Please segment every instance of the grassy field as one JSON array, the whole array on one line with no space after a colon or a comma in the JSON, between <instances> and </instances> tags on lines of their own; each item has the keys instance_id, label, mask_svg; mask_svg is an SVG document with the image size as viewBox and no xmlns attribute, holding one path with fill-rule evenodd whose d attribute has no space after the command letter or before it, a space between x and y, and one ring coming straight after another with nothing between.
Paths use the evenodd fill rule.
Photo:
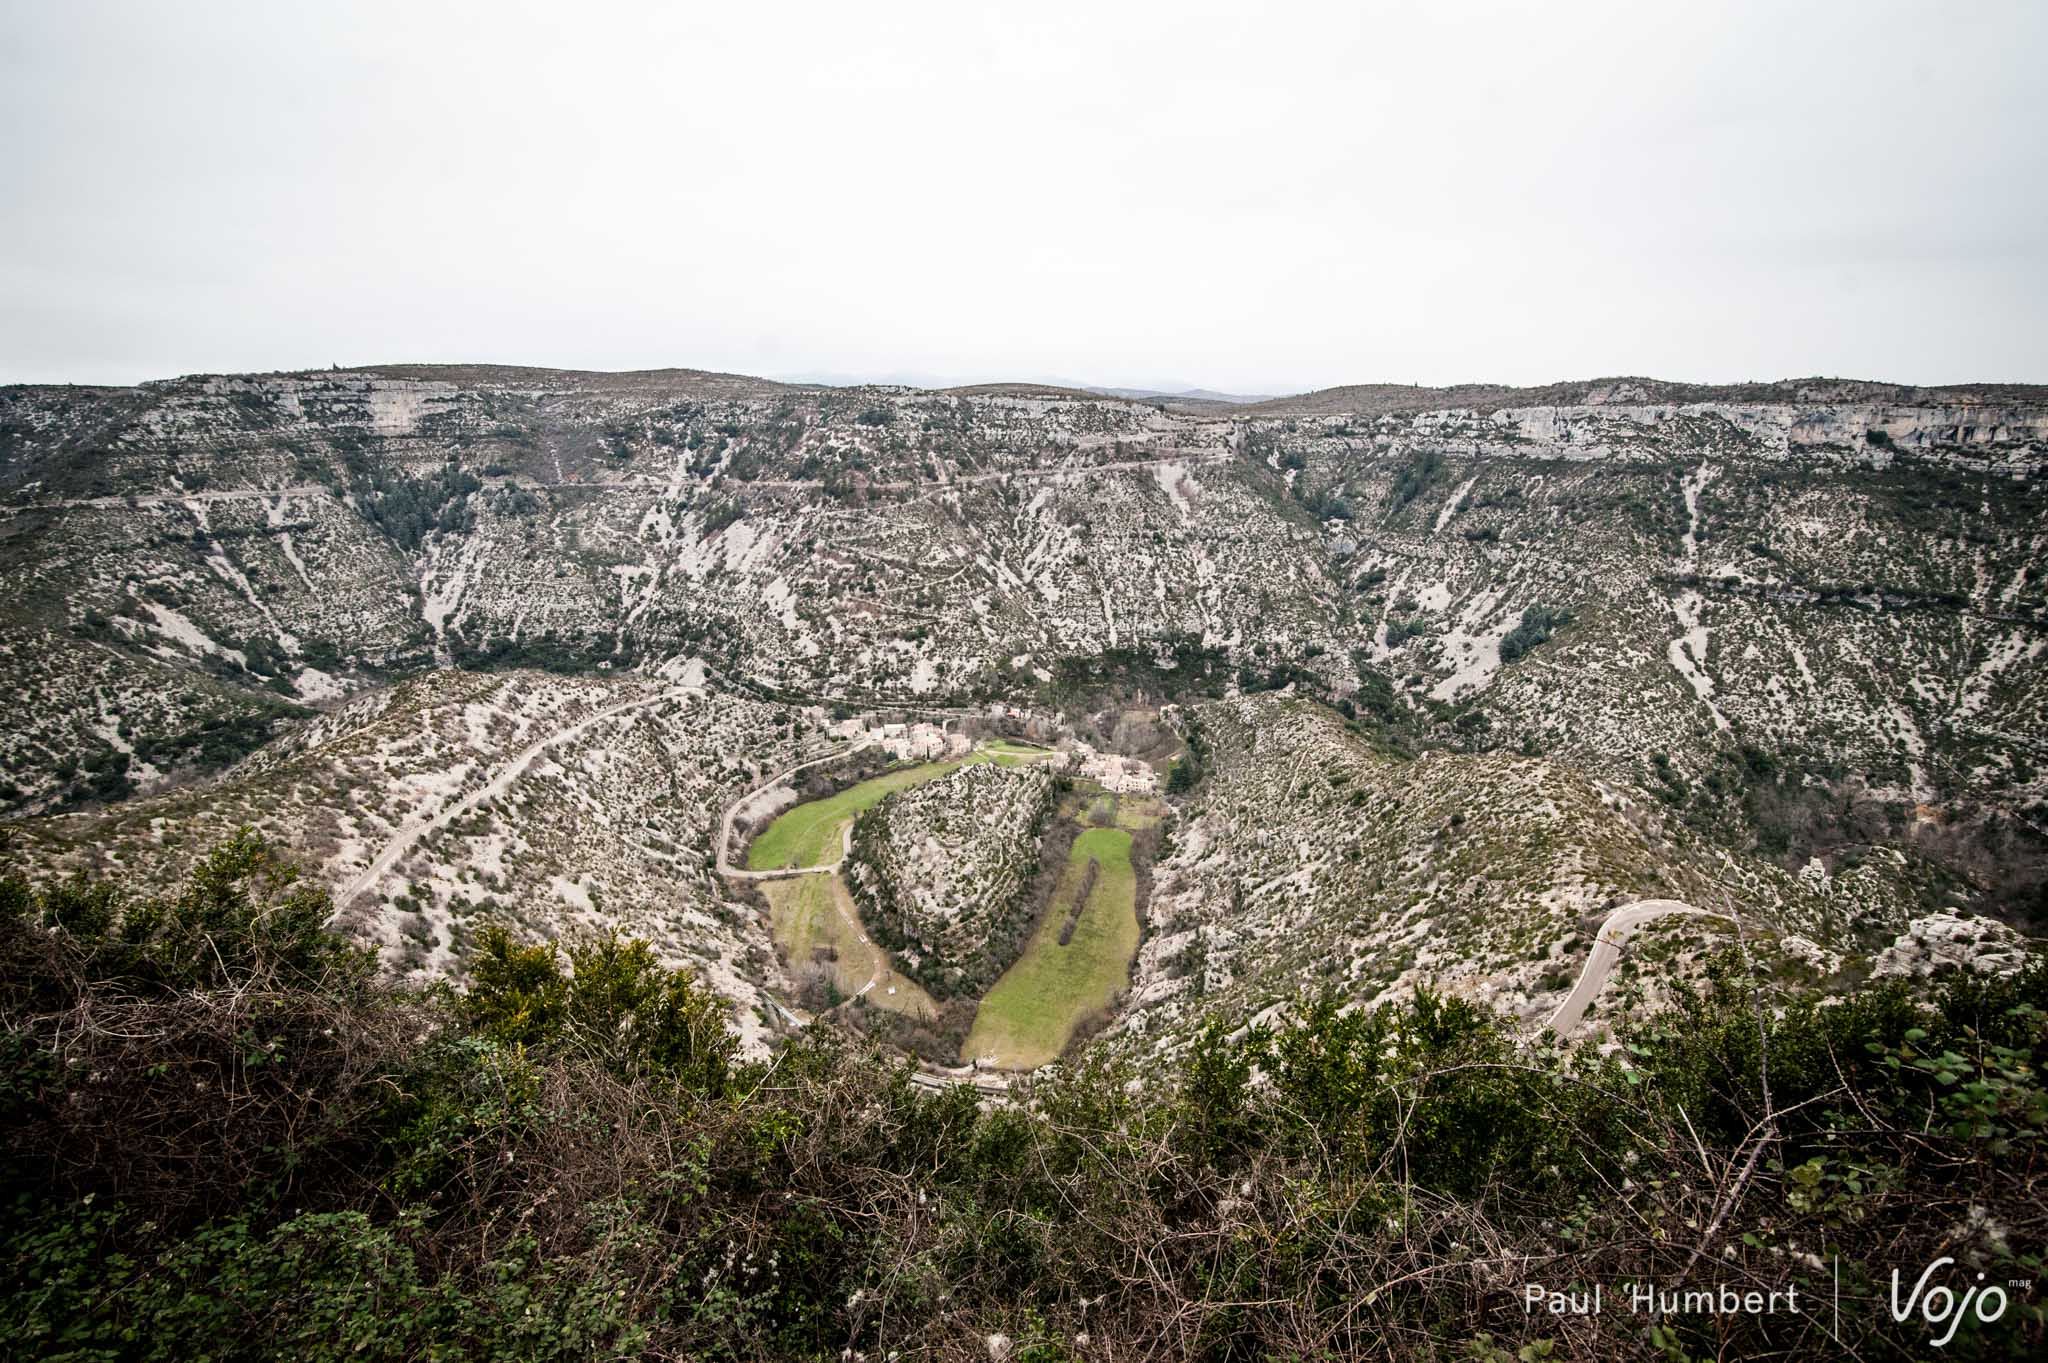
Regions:
<instances>
[{"instance_id":1,"label":"grassy field","mask_svg":"<svg viewBox=\"0 0 2048 1363\"><path fill-rule=\"evenodd\" d=\"M1136 878L1130 860L1131 836L1121 829L1098 827L1083 832L1075 843L1051 905L1024 953L983 999L962 1052L963 1058L992 1057L999 1067L1021 1069L1037 1067L1059 1056L1083 1016L1108 1007L1117 991L1126 986L1139 935L1135 904ZM1060 945L1058 938L1090 859L1100 863L1096 879L1068 945Z\"/></svg>"},{"instance_id":2,"label":"grassy field","mask_svg":"<svg viewBox=\"0 0 2048 1363\"><path fill-rule=\"evenodd\" d=\"M1090 797L1084 817L1085 822L1092 826L1112 826L1133 832L1158 825L1163 816L1164 806L1159 800L1143 795L1117 795L1104 791Z\"/></svg>"},{"instance_id":3,"label":"grassy field","mask_svg":"<svg viewBox=\"0 0 2048 1363\"><path fill-rule=\"evenodd\" d=\"M1118 798L1115 825L1128 831L1137 831L1157 826L1163 819L1166 807L1162 801L1151 797L1126 795Z\"/></svg>"},{"instance_id":4,"label":"grassy field","mask_svg":"<svg viewBox=\"0 0 2048 1363\"><path fill-rule=\"evenodd\" d=\"M865 996L868 1005L917 1016L929 1016L937 1010L923 989L894 970L884 950L867 940L845 886L835 872L767 882L762 887L770 905L772 933L793 973L801 974L819 950L837 954L829 963L835 984L842 995L850 999L873 981Z\"/></svg>"},{"instance_id":5,"label":"grassy field","mask_svg":"<svg viewBox=\"0 0 2048 1363\"><path fill-rule=\"evenodd\" d=\"M825 865L838 860L841 849L841 826L893 792L934 780L968 763L987 759L976 753L963 759L919 765L867 780L827 798L800 804L784 812L748 846L747 869L766 870Z\"/></svg>"},{"instance_id":6,"label":"grassy field","mask_svg":"<svg viewBox=\"0 0 2048 1363\"><path fill-rule=\"evenodd\" d=\"M1006 766L1026 765L1046 760L1054 756L1053 750L1041 746L1010 739L997 739L985 743L981 750L991 756L998 764Z\"/></svg>"}]
</instances>

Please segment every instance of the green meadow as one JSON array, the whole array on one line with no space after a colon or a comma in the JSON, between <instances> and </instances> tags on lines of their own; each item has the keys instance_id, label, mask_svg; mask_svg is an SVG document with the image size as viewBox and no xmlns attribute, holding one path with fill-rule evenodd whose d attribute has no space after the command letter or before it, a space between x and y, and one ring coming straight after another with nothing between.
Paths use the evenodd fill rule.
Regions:
<instances>
[{"instance_id":1,"label":"green meadow","mask_svg":"<svg viewBox=\"0 0 2048 1363\"><path fill-rule=\"evenodd\" d=\"M892 793L934 780L968 763L987 759L977 753L965 758L926 764L887 773L857 784L830 797L793 806L776 819L748 846L747 869L770 870L826 865L840 858L841 826Z\"/></svg>"},{"instance_id":2,"label":"green meadow","mask_svg":"<svg viewBox=\"0 0 2048 1363\"><path fill-rule=\"evenodd\" d=\"M1030 1069L1056 1058L1065 1048L1077 1025L1089 1014L1108 1009L1118 991L1126 986L1139 935L1135 904L1136 878L1130 861L1131 835L1119 828L1090 828L1077 837L1054 898L1025 951L983 999L962 1052L963 1058L992 1057L1001 1068ZM1092 858L1099 868L1070 940L1064 946L1058 940Z\"/></svg>"},{"instance_id":3,"label":"green meadow","mask_svg":"<svg viewBox=\"0 0 2048 1363\"><path fill-rule=\"evenodd\" d=\"M896 971L886 952L867 938L846 888L836 873L824 873L769 881L762 887L770 905L773 936L794 973L815 963L826 965L842 998L863 994L868 1005L916 1016L929 1016L937 1010L926 991Z\"/></svg>"}]
</instances>

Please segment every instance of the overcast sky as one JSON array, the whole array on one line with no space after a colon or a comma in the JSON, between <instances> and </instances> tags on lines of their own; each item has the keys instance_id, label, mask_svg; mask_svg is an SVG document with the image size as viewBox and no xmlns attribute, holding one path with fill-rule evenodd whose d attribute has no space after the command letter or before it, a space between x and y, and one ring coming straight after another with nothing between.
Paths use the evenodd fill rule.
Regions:
<instances>
[{"instance_id":1,"label":"overcast sky","mask_svg":"<svg viewBox=\"0 0 2048 1363\"><path fill-rule=\"evenodd\" d=\"M1533 382L1624 373L1709 381L1825 374L1915 381L2048 380L2048 3L1473 4L735 4L252 4L0 0L0 381L126 382L175 374L397 361L488 361L612 369L677 365L777 375L1068 380L1274 393L1347 382Z\"/></svg>"}]
</instances>

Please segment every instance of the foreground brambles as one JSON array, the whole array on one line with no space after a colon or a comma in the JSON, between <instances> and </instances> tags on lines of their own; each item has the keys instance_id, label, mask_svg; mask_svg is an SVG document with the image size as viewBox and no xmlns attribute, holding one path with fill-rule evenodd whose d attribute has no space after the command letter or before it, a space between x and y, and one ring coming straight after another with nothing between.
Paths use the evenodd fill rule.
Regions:
<instances>
[{"instance_id":1,"label":"foreground brambles","mask_svg":"<svg viewBox=\"0 0 2048 1363\"><path fill-rule=\"evenodd\" d=\"M1952 980L1926 1004L1895 982L1827 1007L1765 1016L1733 960L1608 1057L1518 1046L1490 1014L1428 993L1370 1012L1304 1001L1296 1025L1229 1038L1212 1028L1174 1081L1100 1065L1039 1080L1019 1103L981 1108L970 1091L919 1092L906 1067L819 1032L759 1065L737 1063L714 998L616 938L537 948L485 933L466 994L395 990L319 927L326 905L250 838L220 848L177 896L128 902L114 885L0 889L0 1259L0 1332L25 1355L73 1358L1195 1358L1512 1357L1814 1357L1921 1355L1942 1330L1889 1312L1891 1270L1963 1282L2038 1278L2043 1230L2047 972ZM2006 1359L2039 1350L2048 1336L2039 1292L2011 1287L1996 1323L1964 1323L1942 1356ZM1797 1313L1631 1315L1622 1288L1636 1279L1674 1290L1799 1291ZM1602 1315L1524 1311L1530 1285L1608 1289Z\"/></svg>"}]
</instances>

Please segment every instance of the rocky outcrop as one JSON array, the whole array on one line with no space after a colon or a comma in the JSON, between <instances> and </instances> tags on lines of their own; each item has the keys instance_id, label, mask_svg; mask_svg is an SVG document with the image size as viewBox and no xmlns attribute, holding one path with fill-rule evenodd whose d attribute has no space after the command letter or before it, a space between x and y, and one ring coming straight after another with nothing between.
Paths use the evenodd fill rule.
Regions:
<instances>
[{"instance_id":1,"label":"rocky outcrop","mask_svg":"<svg viewBox=\"0 0 2048 1363\"><path fill-rule=\"evenodd\" d=\"M1990 918L1945 910L1912 920L1909 929L1879 956L1872 972L1875 977L1928 978L1959 970L2009 975L2023 967L2029 957L2026 940L2006 924Z\"/></svg>"},{"instance_id":2,"label":"rocky outcrop","mask_svg":"<svg viewBox=\"0 0 2048 1363\"><path fill-rule=\"evenodd\" d=\"M857 820L845 875L863 919L878 940L892 949L900 968L938 998L982 995L1021 950L1030 929L1030 884L1039 860L1038 838L1054 803L1056 778L1042 768L973 764L933 782L894 794Z\"/></svg>"}]
</instances>

